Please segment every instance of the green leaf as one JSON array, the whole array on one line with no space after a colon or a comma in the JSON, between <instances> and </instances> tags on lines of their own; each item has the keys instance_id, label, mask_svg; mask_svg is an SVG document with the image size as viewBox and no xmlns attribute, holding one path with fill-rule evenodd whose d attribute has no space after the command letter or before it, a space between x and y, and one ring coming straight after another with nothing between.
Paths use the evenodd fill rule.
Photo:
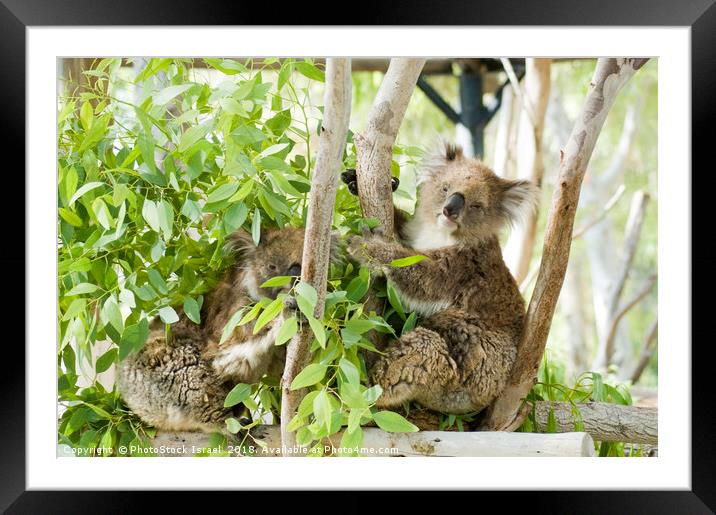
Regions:
<instances>
[{"instance_id":1,"label":"green leaf","mask_svg":"<svg viewBox=\"0 0 716 515\"><path fill-rule=\"evenodd\" d=\"M207 199L207 203L215 203L229 198L238 190L239 186L239 182L231 182L226 184L223 184L212 191L209 195Z\"/></svg>"},{"instance_id":2,"label":"green leaf","mask_svg":"<svg viewBox=\"0 0 716 515\"><path fill-rule=\"evenodd\" d=\"M63 295L66 297L84 294L91 293L101 288L93 284L89 283L80 283L72 288L72 289Z\"/></svg>"},{"instance_id":3,"label":"green leaf","mask_svg":"<svg viewBox=\"0 0 716 515\"><path fill-rule=\"evenodd\" d=\"M363 431L361 427L356 427L358 428L348 429L345 430L341 439L340 446L343 449L351 449L355 450L361 448L363 441Z\"/></svg>"},{"instance_id":4,"label":"green leaf","mask_svg":"<svg viewBox=\"0 0 716 515\"><path fill-rule=\"evenodd\" d=\"M174 98L179 95L183 93L192 87L193 87L193 84L183 84L179 85L171 86L165 88L158 93L153 95L153 102L155 106L164 106Z\"/></svg>"},{"instance_id":5,"label":"green leaf","mask_svg":"<svg viewBox=\"0 0 716 515\"><path fill-rule=\"evenodd\" d=\"M372 329L376 326L375 322L371 320L361 319L352 319L345 324L345 328L356 334L362 334Z\"/></svg>"},{"instance_id":6,"label":"green leaf","mask_svg":"<svg viewBox=\"0 0 716 515\"><path fill-rule=\"evenodd\" d=\"M398 259L391 261L390 266L395 267L406 267L420 262L427 258L427 256L421 255L415 255L407 257Z\"/></svg>"},{"instance_id":7,"label":"green leaf","mask_svg":"<svg viewBox=\"0 0 716 515\"><path fill-rule=\"evenodd\" d=\"M171 324L180 320L175 310L170 306L165 306L159 309L158 313L162 321L167 324Z\"/></svg>"},{"instance_id":8,"label":"green leaf","mask_svg":"<svg viewBox=\"0 0 716 515\"><path fill-rule=\"evenodd\" d=\"M91 182L85 184L78 189L71 198L69 202L69 207L71 207L74 203L77 200L90 191L97 188L106 185L102 182Z\"/></svg>"},{"instance_id":9,"label":"green leaf","mask_svg":"<svg viewBox=\"0 0 716 515\"><path fill-rule=\"evenodd\" d=\"M85 101L82 105L80 112L80 120L81 124L85 131L89 131L92 125L93 117L93 109L91 104L89 101Z\"/></svg>"},{"instance_id":10,"label":"green leaf","mask_svg":"<svg viewBox=\"0 0 716 515\"><path fill-rule=\"evenodd\" d=\"M225 424L227 428L227 429L230 433L235 434L239 432L241 428L240 424L239 423L235 418L231 417L230 417L225 420Z\"/></svg>"},{"instance_id":11,"label":"green leaf","mask_svg":"<svg viewBox=\"0 0 716 515\"><path fill-rule=\"evenodd\" d=\"M256 246L258 246L260 242L261 230L261 216L257 207L254 212L252 223L252 238Z\"/></svg>"},{"instance_id":12,"label":"green leaf","mask_svg":"<svg viewBox=\"0 0 716 515\"><path fill-rule=\"evenodd\" d=\"M159 233L161 229L160 225L160 221L158 208L154 201L146 199L143 204L142 209L142 215L153 231Z\"/></svg>"},{"instance_id":13,"label":"green leaf","mask_svg":"<svg viewBox=\"0 0 716 515\"><path fill-rule=\"evenodd\" d=\"M298 333L298 328L297 317L293 316L286 319L282 324L276 336L275 345L279 346L282 345L292 338Z\"/></svg>"},{"instance_id":14,"label":"green leaf","mask_svg":"<svg viewBox=\"0 0 716 515\"><path fill-rule=\"evenodd\" d=\"M202 213L198 203L188 198L186 198L181 210L181 213L188 219L193 222L201 218Z\"/></svg>"},{"instance_id":15,"label":"green leaf","mask_svg":"<svg viewBox=\"0 0 716 515\"><path fill-rule=\"evenodd\" d=\"M295 65L296 70L303 75L310 79L315 80L322 82L325 82L325 74L322 70L318 69L315 65L307 62L296 62Z\"/></svg>"},{"instance_id":16,"label":"green leaf","mask_svg":"<svg viewBox=\"0 0 716 515\"><path fill-rule=\"evenodd\" d=\"M380 411L372 414L373 419L380 428L388 432L416 432L420 429L397 413L390 411Z\"/></svg>"},{"instance_id":17,"label":"green leaf","mask_svg":"<svg viewBox=\"0 0 716 515\"><path fill-rule=\"evenodd\" d=\"M285 149L288 145L288 143L281 143L279 144L275 144L268 147L259 153L257 157L260 158L264 158L280 152Z\"/></svg>"},{"instance_id":18,"label":"green leaf","mask_svg":"<svg viewBox=\"0 0 716 515\"><path fill-rule=\"evenodd\" d=\"M342 357L339 362L339 368L346 378L348 382L356 385L360 383L360 373L357 367L351 362L344 357Z\"/></svg>"},{"instance_id":19,"label":"green leaf","mask_svg":"<svg viewBox=\"0 0 716 515\"><path fill-rule=\"evenodd\" d=\"M392 283L388 280L387 285L387 296L390 304L396 311L403 320L407 320L405 314L401 301L395 288Z\"/></svg>"},{"instance_id":20,"label":"green leaf","mask_svg":"<svg viewBox=\"0 0 716 515\"><path fill-rule=\"evenodd\" d=\"M120 343L119 354L120 361L122 360L132 352L138 352L144 345L149 335L148 323L147 319L142 319L136 324L127 326L123 331Z\"/></svg>"},{"instance_id":21,"label":"green leaf","mask_svg":"<svg viewBox=\"0 0 716 515\"><path fill-rule=\"evenodd\" d=\"M318 320L312 316L306 315L306 319L307 318L312 331L321 348L326 348L326 337L325 328L322 322Z\"/></svg>"},{"instance_id":22,"label":"green leaf","mask_svg":"<svg viewBox=\"0 0 716 515\"><path fill-rule=\"evenodd\" d=\"M200 305L195 299L191 297L187 297L183 304L183 308L185 313L190 320L196 324L201 324L200 315Z\"/></svg>"},{"instance_id":23,"label":"green leaf","mask_svg":"<svg viewBox=\"0 0 716 515\"><path fill-rule=\"evenodd\" d=\"M240 116L244 118L249 118L249 114L241 105L236 99L230 97L226 97L221 99L219 103L223 110L229 113Z\"/></svg>"},{"instance_id":24,"label":"green leaf","mask_svg":"<svg viewBox=\"0 0 716 515\"><path fill-rule=\"evenodd\" d=\"M266 281L260 285L260 288L264 288L277 287L288 285L293 280L293 276L276 276Z\"/></svg>"},{"instance_id":25,"label":"green leaf","mask_svg":"<svg viewBox=\"0 0 716 515\"><path fill-rule=\"evenodd\" d=\"M253 127L245 125L238 128L230 134L235 142L242 145L248 145L260 142L266 139L267 137L263 132Z\"/></svg>"},{"instance_id":26,"label":"green leaf","mask_svg":"<svg viewBox=\"0 0 716 515\"><path fill-rule=\"evenodd\" d=\"M379 385L375 385L370 388L366 389L362 394L367 403L371 404L375 403L382 393L382 387Z\"/></svg>"},{"instance_id":27,"label":"green leaf","mask_svg":"<svg viewBox=\"0 0 716 515\"><path fill-rule=\"evenodd\" d=\"M312 363L307 366L295 377L290 386L291 390L295 390L316 384L324 378L327 366L319 363Z\"/></svg>"},{"instance_id":28,"label":"green leaf","mask_svg":"<svg viewBox=\"0 0 716 515\"><path fill-rule=\"evenodd\" d=\"M251 385L240 383L233 387L233 388L226 397L224 403L224 407L231 407L243 402L250 397L251 393Z\"/></svg>"},{"instance_id":29,"label":"green leaf","mask_svg":"<svg viewBox=\"0 0 716 515\"><path fill-rule=\"evenodd\" d=\"M194 144L206 136L206 135L212 128L212 122L208 121L200 125L191 127L182 135L178 147L178 151L183 153L187 150Z\"/></svg>"},{"instance_id":30,"label":"green leaf","mask_svg":"<svg viewBox=\"0 0 716 515\"><path fill-rule=\"evenodd\" d=\"M72 301L72 302L63 315L62 320L65 321L73 318L83 311L88 301L84 298L79 298Z\"/></svg>"},{"instance_id":31,"label":"green leaf","mask_svg":"<svg viewBox=\"0 0 716 515\"><path fill-rule=\"evenodd\" d=\"M235 328L238 324L242 317L245 310L245 308L241 308L235 312L226 324L222 332L222 335L220 341L220 345L222 344L232 335Z\"/></svg>"},{"instance_id":32,"label":"green leaf","mask_svg":"<svg viewBox=\"0 0 716 515\"><path fill-rule=\"evenodd\" d=\"M156 290L162 294L166 295L168 292L168 288L167 284L164 279L158 271L154 269L148 269L147 272L149 280L151 284Z\"/></svg>"},{"instance_id":33,"label":"green leaf","mask_svg":"<svg viewBox=\"0 0 716 515\"><path fill-rule=\"evenodd\" d=\"M164 239L168 241L171 237L173 229L174 217L174 212L172 206L165 199L157 203L158 218L159 224L163 232Z\"/></svg>"},{"instance_id":34,"label":"green leaf","mask_svg":"<svg viewBox=\"0 0 716 515\"><path fill-rule=\"evenodd\" d=\"M306 313L312 315L317 303L317 293L314 287L306 282L299 282L295 288L295 293L301 298L307 301L311 308L311 313Z\"/></svg>"},{"instance_id":35,"label":"green leaf","mask_svg":"<svg viewBox=\"0 0 716 515\"><path fill-rule=\"evenodd\" d=\"M325 428L327 429L331 426L332 410L329 395L326 390L322 390L316 397L313 402L313 410L317 422Z\"/></svg>"},{"instance_id":36,"label":"green leaf","mask_svg":"<svg viewBox=\"0 0 716 515\"><path fill-rule=\"evenodd\" d=\"M278 297L269 304L264 310L258 318L254 326L253 334L257 334L263 327L275 318L282 311L283 307L283 298Z\"/></svg>"},{"instance_id":37,"label":"green leaf","mask_svg":"<svg viewBox=\"0 0 716 515\"><path fill-rule=\"evenodd\" d=\"M117 357L118 353L118 348L112 348L106 352L100 357L96 361L95 369L96 373L101 373L109 369L114 362Z\"/></svg>"},{"instance_id":38,"label":"green leaf","mask_svg":"<svg viewBox=\"0 0 716 515\"><path fill-rule=\"evenodd\" d=\"M109 324L121 334L123 332L124 328L122 315L114 297L108 297L104 303L100 312L100 319L105 325Z\"/></svg>"},{"instance_id":39,"label":"green leaf","mask_svg":"<svg viewBox=\"0 0 716 515\"><path fill-rule=\"evenodd\" d=\"M231 234L240 227L241 227L247 218L248 214L248 209L245 203L237 203L228 209L222 221L224 225L225 231L227 234Z\"/></svg>"},{"instance_id":40,"label":"green leaf","mask_svg":"<svg viewBox=\"0 0 716 515\"><path fill-rule=\"evenodd\" d=\"M83 220L76 214L68 209L64 208L60 208L58 209L60 217L68 223L76 227L81 227L83 224Z\"/></svg>"}]
</instances>

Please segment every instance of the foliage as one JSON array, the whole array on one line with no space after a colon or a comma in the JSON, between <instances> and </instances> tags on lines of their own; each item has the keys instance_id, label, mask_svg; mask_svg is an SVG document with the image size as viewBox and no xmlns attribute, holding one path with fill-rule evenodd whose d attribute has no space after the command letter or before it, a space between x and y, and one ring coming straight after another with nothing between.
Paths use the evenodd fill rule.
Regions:
<instances>
[{"instance_id":1,"label":"foliage","mask_svg":"<svg viewBox=\"0 0 716 515\"><path fill-rule=\"evenodd\" d=\"M204 59L219 79L209 80L193 69L191 59L151 59L136 66L136 75L122 78L121 59L103 59L85 74L92 80L60 101L58 121L58 271L59 309L58 384L62 413L60 441L77 448L144 437L149 431L122 406L116 391L106 391L96 376L145 345L150 320L158 315L168 330L178 319L178 306L197 324L204 293L211 289L231 261L223 246L227 236L242 226L258 241L265 227L304 226L313 159L311 151L318 134L321 108L312 105L309 90L323 80L323 72L310 60L282 60L278 72L264 69L277 63L273 58L255 63L221 59ZM330 434L348 424L346 443L361 443L359 424L372 420L387 430L413 430L411 425L370 409L380 392L360 385L366 374L357 350L369 346L364 334L369 330L396 331L385 320L398 310L398 331L408 317L399 305L380 315L364 313L361 301L370 286L368 270L333 267L324 321L312 318L315 294L306 283L295 286L299 306L315 335L313 364L298 379L314 390L294 424L302 442ZM232 405L241 402L256 413L256 424L265 413L277 413L280 396L275 379L256 385L239 385L226 401ZM342 186L338 192L334 225L343 234L360 229L358 201ZM281 300L264 299L231 319L225 333L254 319L262 327L281 312ZM288 319L278 334L283 345L300 327L298 319ZM356 164L350 133L344 164ZM90 387L83 387L78 367L90 370ZM111 340L112 347L98 358L96 343ZM415 149L396 149L396 153L412 161L417 155ZM227 428L235 434L241 427L233 418ZM393 172L401 173L397 160ZM125 98L134 89L134 99Z\"/></svg>"},{"instance_id":2,"label":"foliage","mask_svg":"<svg viewBox=\"0 0 716 515\"><path fill-rule=\"evenodd\" d=\"M579 404L586 402L602 402L623 405L632 405L632 400L628 385L622 384L608 384L599 372L583 372L571 387L566 386L560 378L560 371L548 359L546 353L538 374L538 381L527 396L526 403L533 405L535 401L566 402L570 403L575 432L584 430ZM641 456L639 448L620 442L595 442L595 448L599 456ZM553 410L549 410L547 427L539 427L533 409L518 431L529 432L540 431L550 433L556 432L557 423Z\"/></svg>"}]
</instances>

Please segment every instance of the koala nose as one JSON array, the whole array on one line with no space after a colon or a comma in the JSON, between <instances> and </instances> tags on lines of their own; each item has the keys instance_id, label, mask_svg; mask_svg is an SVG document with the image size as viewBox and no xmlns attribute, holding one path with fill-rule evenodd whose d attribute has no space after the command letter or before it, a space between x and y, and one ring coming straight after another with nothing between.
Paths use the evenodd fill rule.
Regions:
<instances>
[{"instance_id":1,"label":"koala nose","mask_svg":"<svg viewBox=\"0 0 716 515\"><path fill-rule=\"evenodd\" d=\"M299 263L295 263L290 266L288 270L287 275L292 276L300 276L301 274L301 266Z\"/></svg>"},{"instance_id":2,"label":"koala nose","mask_svg":"<svg viewBox=\"0 0 716 515\"><path fill-rule=\"evenodd\" d=\"M458 217L464 206L465 202L464 196L460 193L454 193L449 197L444 205L443 210L443 215L449 219L454 220Z\"/></svg>"}]
</instances>

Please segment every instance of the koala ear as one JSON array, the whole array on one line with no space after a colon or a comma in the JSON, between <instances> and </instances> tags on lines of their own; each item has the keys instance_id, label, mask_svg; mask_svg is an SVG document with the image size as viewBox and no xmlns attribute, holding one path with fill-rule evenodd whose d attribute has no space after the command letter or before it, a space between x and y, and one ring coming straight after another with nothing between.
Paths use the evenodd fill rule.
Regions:
<instances>
[{"instance_id":1,"label":"koala ear","mask_svg":"<svg viewBox=\"0 0 716 515\"><path fill-rule=\"evenodd\" d=\"M501 180L501 196L499 204L499 209L501 217L509 224L521 223L532 213L536 210L539 198L540 190L534 183L524 180L508 181L510 180Z\"/></svg>"},{"instance_id":2,"label":"koala ear","mask_svg":"<svg viewBox=\"0 0 716 515\"><path fill-rule=\"evenodd\" d=\"M444 168L448 163L461 160L464 156L462 147L458 145L441 140L437 146L437 150L433 152L424 159L418 177L417 184L419 185L432 179L440 175L444 170Z\"/></svg>"},{"instance_id":3,"label":"koala ear","mask_svg":"<svg viewBox=\"0 0 716 515\"><path fill-rule=\"evenodd\" d=\"M239 229L228 236L225 245L227 251L233 254L247 254L257 249L257 247L254 242L251 234L247 231L243 229Z\"/></svg>"}]
</instances>

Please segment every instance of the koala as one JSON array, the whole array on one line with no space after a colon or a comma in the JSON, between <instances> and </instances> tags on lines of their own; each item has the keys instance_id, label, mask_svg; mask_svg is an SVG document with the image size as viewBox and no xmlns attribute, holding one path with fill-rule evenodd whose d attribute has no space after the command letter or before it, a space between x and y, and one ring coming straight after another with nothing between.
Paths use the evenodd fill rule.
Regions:
<instances>
[{"instance_id":1,"label":"koala","mask_svg":"<svg viewBox=\"0 0 716 515\"><path fill-rule=\"evenodd\" d=\"M260 288L261 284L272 277L282 275L300 277L304 233L303 229L286 228L266 232L257 247L247 233L239 231L229 239L234 251L241 256L212 291L206 295L201 312L201 325L194 324L181 312L179 321L172 325L170 340L166 338L163 324L156 319L150 326L150 335L143 349L120 362L118 373L118 388L125 402L142 420L158 429L170 431L222 431L224 420L229 416L239 414L224 406L225 397L236 383L255 383L265 374L281 376L285 359L285 347L274 346L276 332L284 320L283 313L253 335L254 322L235 328L229 339L220 345L221 336L227 322L236 311L264 297L276 298L278 294L289 289L290 285L278 288Z\"/></svg>"},{"instance_id":2,"label":"koala","mask_svg":"<svg viewBox=\"0 0 716 515\"><path fill-rule=\"evenodd\" d=\"M432 410L458 414L481 410L490 404L502 390L515 361L525 319L525 304L514 279L503 260L497 234L506 226L514 223L536 206L538 188L528 181L512 181L501 178L480 161L466 158L459 147L447 145L439 155L425 161L419 181L415 215L409 219L404 213L396 213L396 231L399 240L389 240L378 234L355 236L349 242L348 253L357 261L384 275L395 286L405 306L422 316L417 327L386 347L368 368L372 383L381 385L383 392L377 402L377 407L396 408L404 402L413 400ZM390 267L390 261L416 254L423 254L428 258L407 267Z\"/></svg>"}]
</instances>

